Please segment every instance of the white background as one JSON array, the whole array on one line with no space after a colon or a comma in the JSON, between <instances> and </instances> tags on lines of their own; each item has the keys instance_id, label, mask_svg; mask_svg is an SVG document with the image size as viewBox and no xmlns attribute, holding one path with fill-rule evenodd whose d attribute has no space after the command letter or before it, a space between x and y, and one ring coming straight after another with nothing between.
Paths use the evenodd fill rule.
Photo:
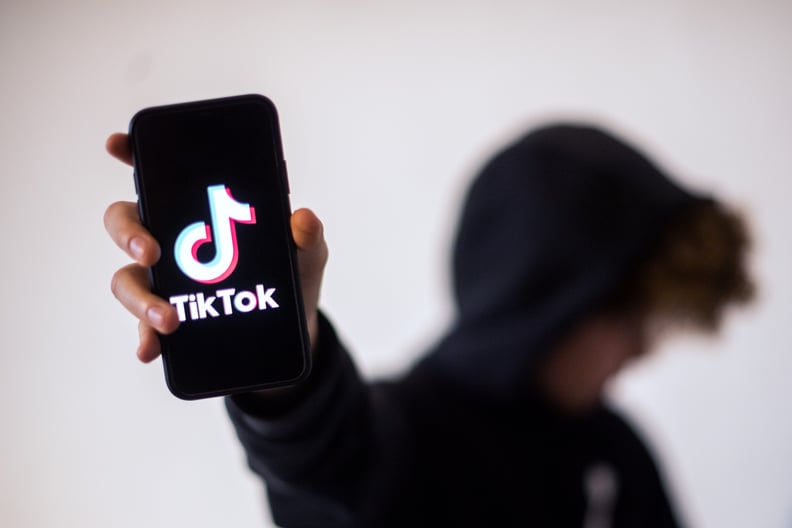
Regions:
<instances>
[{"instance_id":1,"label":"white background","mask_svg":"<svg viewBox=\"0 0 792 528\"><path fill-rule=\"evenodd\" d=\"M105 235L100 218L110 201L134 198L131 170L103 154L105 135L126 128L130 115L144 106L250 92L266 93L279 105L295 206L312 206L325 222L331 253L323 301L366 374L384 374L403 366L441 333L452 312L447 297L447 251L462 190L480 163L495 147L547 116L586 116L611 125L635 139L690 184L719 193L749 213L756 233L754 267L763 291L754 308L732 314L720 339L681 339L620 379L611 392L653 443L681 511L691 525L707 527L787 527L792 525L792 422L790 404L790 205L792 153L792 3L780 1L707 2L423 1L380 2L168 1L4 1L0 6L0 224L2 230L0 416L0 525L11 527L260 526L269 523L259 483L250 475L219 401L181 402L166 392L160 363L144 366L135 361L136 326L109 294L110 275L127 260Z\"/></svg>"}]
</instances>

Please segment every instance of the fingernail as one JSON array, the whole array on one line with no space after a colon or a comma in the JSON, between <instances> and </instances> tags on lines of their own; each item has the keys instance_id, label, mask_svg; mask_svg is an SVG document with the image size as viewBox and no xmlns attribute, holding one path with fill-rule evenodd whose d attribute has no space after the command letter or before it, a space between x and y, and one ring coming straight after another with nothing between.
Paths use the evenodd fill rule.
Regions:
<instances>
[{"instance_id":1,"label":"fingernail","mask_svg":"<svg viewBox=\"0 0 792 528\"><path fill-rule=\"evenodd\" d=\"M138 260L142 259L144 249L143 246L143 240L139 237L133 237L129 243L129 247L130 251L135 259Z\"/></svg>"},{"instance_id":2,"label":"fingernail","mask_svg":"<svg viewBox=\"0 0 792 528\"><path fill-rule=\"evenodd\" d=\"M165 315L163 310L159 307L152 307L147 310L146 314L150 324L156 327L161 326L164 322Z\"/></svg>"}]
</instances>

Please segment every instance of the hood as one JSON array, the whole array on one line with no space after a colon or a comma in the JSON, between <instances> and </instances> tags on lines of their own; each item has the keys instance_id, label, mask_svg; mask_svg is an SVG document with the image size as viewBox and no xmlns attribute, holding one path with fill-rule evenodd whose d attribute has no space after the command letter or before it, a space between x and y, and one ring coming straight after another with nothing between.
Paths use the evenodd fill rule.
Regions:
<instances>
[{"instance_id":1,"label":"hood","mask_svg":"<svg viewBox=\"0 0 792 528\"><path fill-rule=\"evenodd\" d=\"M550 125L531 132L489 160L468 191L453 251L453 283L457 312L456 324L427 359L428 366L452 382L496 399L512 399L525 392L538 365L556 341L586 314L590 313L625 280L652 246L668 222L681 211L705 199L680 187L633 147L594 126Z\"/></svg>"}]
</instances>

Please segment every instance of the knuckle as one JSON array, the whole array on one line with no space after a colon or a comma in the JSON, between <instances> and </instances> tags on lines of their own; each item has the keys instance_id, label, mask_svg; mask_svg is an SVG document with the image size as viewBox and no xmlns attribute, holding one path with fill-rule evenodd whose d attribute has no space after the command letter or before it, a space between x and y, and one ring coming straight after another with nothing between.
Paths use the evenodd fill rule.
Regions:
<instances>
[{"instance_id":1,"label":"knuckle","mask_svg":"<svg viewBox=\"0 0 792 528\"><path fill-rule=\"evenodd\" d=\"M127 246L130 238L130 234L121 220L125 203L120 201L112 203L106 210L103 219L105 228L107 232L117 245L123 249Z\"/></svg>"},{"instance_id":2,"label":"knuckle","mask_svg":"<svg viewBox=\"0 0 792 528\"><path fill-rule=\"evenodd\" d=\"M103 220L105 227L109 230L113 222L114 218L118 215L118 211L123 207L123 202L117 201L110 204L106 209L103 216Z\"/></svg>"},{"instance_id":3,"label":"knuckle","mask_svg":"<svg viewBox=\"0 0 792 528\"><path fill-rule=\"evenodd\" d=\"M123 281L123 276L125 272L125 268L121 268L114 273L111 279L110 287L114 297L119 298L121 286L121 282Z\"/></svg>"}]
</instances>

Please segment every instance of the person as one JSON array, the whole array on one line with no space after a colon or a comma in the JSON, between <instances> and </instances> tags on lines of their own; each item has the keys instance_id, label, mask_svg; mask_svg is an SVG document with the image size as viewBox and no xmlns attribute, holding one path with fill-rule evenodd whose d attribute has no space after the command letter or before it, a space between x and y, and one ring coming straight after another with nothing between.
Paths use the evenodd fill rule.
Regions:
<instances>
[{"instance_id":1,"label":"person","mask_svg":"<svg viewBox=\"0 0 792 528\"><path fill-rule=\"evenodd\" d=\"M680 524L648 447L628 423L603 401L603 387L626 362L645 355L659 335L679 328L716 332L726 306L748 302L754 289L744 265L749 242L743 219L716 199L679 186L634 147L595 126L560 123L534 129L495 155L472 183L464 205L453 253L453 277L457 314L453 327L424 357L398 378L368 383L362 379L328 319L317 309L322 273L328 254L321 222L309 209L294 211L292 220L314 359L313 372L301 386L229 397L226 406L253 471L264 478L274 521L284 527L362 527L497 526L672 527ZM157 261L160 248L139 222L135 204L119 202L109 206L104 219L110 237L136 261L113 275L112 290L121 303L140 319L139 359L149 362L160 354L156 333L170 333L178 327L173 307L150 292L146 269ZM131 163L127 136L115 133L106 145L112 155Z\"/></svg>"}]
</instances>

